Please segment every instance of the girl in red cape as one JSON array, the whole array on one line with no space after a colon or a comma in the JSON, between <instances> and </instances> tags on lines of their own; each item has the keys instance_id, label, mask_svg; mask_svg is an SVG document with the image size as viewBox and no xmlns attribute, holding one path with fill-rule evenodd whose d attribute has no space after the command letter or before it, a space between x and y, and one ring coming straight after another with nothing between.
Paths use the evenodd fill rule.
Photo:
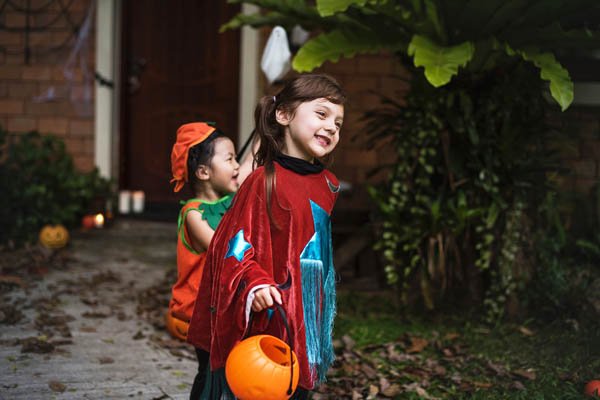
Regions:
<instances>
[{"instance_id":1,"label":"girl in red cape","mask_svg":"<svg viewBox=\"0 0 600 400\"><path fill-rule=\"evenodd\" d=\"M225 380L224 368L228 354L235 345L247 335L267 333L278 337L292 344L298 358L300 374L299 386L291 398L306 399L309 391L323 381L333 360L332 331L335 312L335 273L332 260L330 216L339 191L338 179L321 164L337 145L343 120L345 95L338 83L327 75L301 75L288 82L276 96L262 97L255 111L256 130L260 144L255 156L257 167L248 177L239 190L217 229L208 250L205 268L199 290L203 295L197 297L188 333L188 342L210 353L210 371L200 399L235 399ZM281 314L272 312L275 303L283 305L291 333L288 338ZM250 327L249 320L251 311L254 315Z\"/></svg>"}]
</instances>

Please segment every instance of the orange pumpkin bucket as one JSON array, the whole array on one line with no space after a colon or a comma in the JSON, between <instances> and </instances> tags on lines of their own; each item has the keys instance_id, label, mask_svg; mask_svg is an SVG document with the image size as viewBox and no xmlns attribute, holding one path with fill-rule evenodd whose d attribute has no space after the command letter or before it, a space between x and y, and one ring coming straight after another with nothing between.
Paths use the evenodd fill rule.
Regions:
<instances>
[{"instance_id":1,"label":"orange pumpkin bucket","mask_svg":"<svg viewBox=\"0 0 600 400\"><path fill-rule=\"evenodd\" d=\"M188 322L181 320L173 316L170 311L167 311L165 318L165 322L166 328L169 333L176 338L186 341L189 324Z\"/></svg>"},{"instance_id":2,"label":"orange pumpkin bucket","mask_svg":"<svg viewBox=\"0 0 600 400\"><path fill-rule=\"evenodd\" d=\"M226 379L231 390L236 397L241 400L286 400L293 394L298 384L299 372L297 357L292 348L285 341L270 335L256 335L243 340L234 347L227 358L225 369ZM282 308L277 306L281 313L291 342L290 330Z\"/></svg>"}]
</instances>

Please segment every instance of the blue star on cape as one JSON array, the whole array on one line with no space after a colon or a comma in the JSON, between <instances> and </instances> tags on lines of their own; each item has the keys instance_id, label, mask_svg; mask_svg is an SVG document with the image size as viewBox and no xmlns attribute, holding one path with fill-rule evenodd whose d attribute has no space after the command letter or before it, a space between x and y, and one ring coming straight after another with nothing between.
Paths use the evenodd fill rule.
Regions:
<instances>
[{"instance_id":1,"label":"blue star on cape","mask_svg":"<svg viewBox=\"0 0 600 400\"><path fill-rule=\"evenodd\" d=\"M228 243L228 247L227 252L225 256L225 259L232 256L236 258L238 262L242 260L244 256L246 251L252 248L251 244L247 242L244 238L244 234L243 229L240 229L230 240Z\"/></svg>"}]
</instances>

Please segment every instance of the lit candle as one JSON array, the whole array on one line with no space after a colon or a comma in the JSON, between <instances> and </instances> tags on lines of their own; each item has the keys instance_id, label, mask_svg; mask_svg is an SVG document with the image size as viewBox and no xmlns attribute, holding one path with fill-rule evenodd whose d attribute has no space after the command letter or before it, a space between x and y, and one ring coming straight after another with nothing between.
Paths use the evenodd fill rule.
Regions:
<instances>
[{"instance_id":1,"label":"lit candle","mask_svg":"<svg viewBox=\"0 0 600 400\"><path fill-rule=\"evenodd\" d=\"M132 193L133 207L133 212L136 213L142 213L144 209L145 195L146 194L142 191L135 191Z\"/></svg>"},{"instance_id":2,"label":"lit candle","mask_svg":"<svg viewBox=\"0 0 600 400\"><path fill-rule=\"evenodd\" d=\"M95 215L94 220L94 224L96 228L102 228L104 225L104 218L103 214L99 213Z\"/></svg>"},{"instance_id":3,"label":"lit candle","mask_svg":"<svg viewBox=\"0 0 600 400\"><path fill-rule=\"evenodd\" d=\"M123 190L119 192L119 213L123 214L127 214L130 212L131 202L131 192L127 190Z\"/></svg>"}]
</instances>

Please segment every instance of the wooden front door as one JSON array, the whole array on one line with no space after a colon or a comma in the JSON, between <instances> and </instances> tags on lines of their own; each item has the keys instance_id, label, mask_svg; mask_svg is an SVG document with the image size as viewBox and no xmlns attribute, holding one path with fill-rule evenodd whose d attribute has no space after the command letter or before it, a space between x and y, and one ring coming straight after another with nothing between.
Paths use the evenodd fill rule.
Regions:
<instances>
[{"instance_id":1,"label":"wooden front door","mask_svg":"<svg viewBox=\"0 0 600 400\"><path fill-rule=\"evenodd\" d=\"M174 194L170 183L170 153L179 125L194 121L213 121L235 141L238 131L239 31L218 32L220 26L239 12L239 6L230 5L223 1L193 0L138 0L123 1L122 112L120 147L120 189L141 190L145 191L147 215L164 214L166 209L170 217L178 208L179 200L192 197L186 187L178 194Z\"/></svg>"}]
</instances>

